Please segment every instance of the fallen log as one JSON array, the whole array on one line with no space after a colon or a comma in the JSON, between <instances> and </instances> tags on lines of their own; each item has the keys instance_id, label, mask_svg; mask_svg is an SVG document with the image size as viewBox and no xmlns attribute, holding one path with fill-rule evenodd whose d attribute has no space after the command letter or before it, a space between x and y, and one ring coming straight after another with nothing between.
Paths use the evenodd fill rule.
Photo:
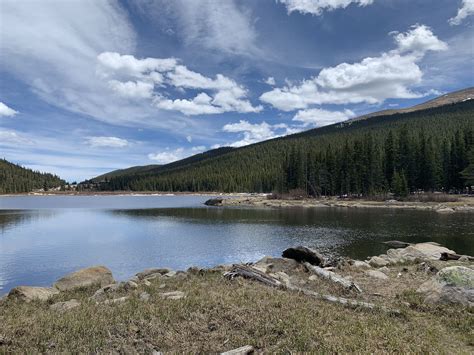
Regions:
<instances>
[{"instance_id":1,"label":"fallen log","mask_svg":"<svg viewBox=\"0 0 474 355\"><path fill-rule=\"evenodd\" d=\"M286 285L283 284L278 280L258 270L246 265L236 265L228 272L224 273L224 277L231 280L237 277L241 277L257 281L269 286L279 288L283 290L297 291L309 296L325 301L342 305L353 308L361 308L371 310L379 309L387 313L395 315L401 315L400 311L395 309L389 309L383 306L378 306L374 304L355 300L331 295L325 295L306 289L297 287L290 284Z\"/></svg>"},{"instance_id":2,"label":"fallen log","mask_svg":"<svg viewBox=\"0 0 474 355\"><path fill-rule=\"evenodd\" d=\"M385 244L391 247L396 248L405 248L413 244L411 243L394 240L390 240L392 241L386 241L382 243Z\"/></svg>"},{"instance_id":3,"label":"fallen log","mask_svg":"<svg viewBox=\"0 0 474 355\"><path fill-rule=\"evenodd\" d=\"M362 292L361 288L355 283L331 271L326 270L317 266L312 265L306 262L304 264L308 271L318 276L335 283L341 286L345 289L349 290L353 290L359 293Z\"/></svg>"},{"instance_id":4,"label":"fallen log","mask_svg":"<svg viewBox=\"0 0 474 355\"><path fill-rule=\"evenodd\" d=\"M330 295L324 295L307 289L296 287L291 285L286 288L293 291L300 292L308 296L309 296L332 303L339 304L352 308L360 308L370 310L374 310L379 309L384 312L393 315L400 316L401 312L397 309L390 309L384 306L379 306L371 303Z\"/></svg>"},{"instance_id":5,"label":"fallen log","mask_svg":"<svg viewBox=\"0 0 474 355\"><path fill-rule=\"evenodd\" d=\"M268 275L257 269L250 266L244 265L236 265L228 272L224 273L224 277L231 280L236 277L242 277L248 279L254 280L262 283L268 286L275 287L282 287L282 283L275 278Z\"/></svg>"},{"instance_id":6,"label":"fallen log","mask_svg":"<svg viewBox=\"0 0 474 355\"><path fill-rule=\"evenodd\" d=\"M313 265L320 266L325 265L325 258L317 251L307 247L303 246L289 248L283 251L282 255L283 257L295 260L299 262L307 262Z\"/></svg>"},{"instance_id":7,"label":"fallen log","mask_svg":"<svg viewBox=\"0 0 474 355\"><path fill-rule=\"evenodd\" d=\"M442 254L441 252L440 260L444 261L453 260L458 260L461 258L465 258L469 261L474 261L474 257L466 255L462 255L453 253L443 252Z\"/></svg>"}]
</instances>

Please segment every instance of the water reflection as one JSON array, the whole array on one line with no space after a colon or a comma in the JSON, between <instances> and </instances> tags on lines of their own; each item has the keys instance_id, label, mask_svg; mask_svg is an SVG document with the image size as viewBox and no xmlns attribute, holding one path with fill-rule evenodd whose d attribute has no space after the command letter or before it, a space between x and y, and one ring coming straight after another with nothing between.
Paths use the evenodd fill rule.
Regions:
<instances>
[{"instance_id":1,"label":"water reflection","mask_svg":"<svg viewBox=\"0 0 474 355\"><path fill-rule=\"evenodd\" d=\"M192 265L209 266L224 263L254 261L266 255L278 256L287 247L302 244L317 248L326 253L334 253L360 258L384 252L386 248L380 241L395 239L413 242L426 241L436 241L465 254L474 254L474 221L470 214L458 214L444 215L420 211L377 210L324 208L316 209L275 209L207 208L203 207L175 208L189 202L176 201L168 208L140 209L124 209L120 210L75 208L27 211L0 211L0 294L19 284L48 285L66 273L79 268L100 264L110 267L118 279L124 279L145 268L156 266L165 266L177 269L184 269ZM147 203L163 207L164 203L151 200ZM190 205L197 206L201 205L194 199ZM130 207L137 208L135 199Z\"/></svg>"}]
</instances>

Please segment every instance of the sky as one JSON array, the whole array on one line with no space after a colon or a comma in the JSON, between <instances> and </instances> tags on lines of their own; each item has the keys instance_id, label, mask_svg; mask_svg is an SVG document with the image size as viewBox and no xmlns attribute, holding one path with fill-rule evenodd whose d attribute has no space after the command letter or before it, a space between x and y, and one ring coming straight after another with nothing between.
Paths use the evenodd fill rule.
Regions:
<instances>
[{"instance_id":1,"label":"sky","mask_svg":"<svg viewBox=\"0 0 474 355\"><path fill-rule=\"evenodd\" d=\"M367 113L384 109L408 107L448 92L474 86L474 0L173 0L0 0L0 157L36 170L52 172L71 182L84 180L112 170L137 165L164 164L211 149L226 146L238 147L264 140L342 121Z\"/></svg>"}]
</instances>

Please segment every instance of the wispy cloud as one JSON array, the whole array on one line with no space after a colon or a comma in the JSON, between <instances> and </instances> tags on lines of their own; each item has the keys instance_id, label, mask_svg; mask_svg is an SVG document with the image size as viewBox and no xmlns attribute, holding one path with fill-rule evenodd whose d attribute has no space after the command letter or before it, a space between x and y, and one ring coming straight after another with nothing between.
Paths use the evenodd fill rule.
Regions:
<instances>
[{"instance_id":1,"label":"wispy cloud","mask_svg":"<svg viewBox=\"0 0 474 355\"><path fill-rule=\"evenodd\" d=\"M115 148L123 148L128 146L129 144L130 143L126 140L121 138L115 137L99 136L95 136L97 137L87 137L85 141L87 145L88 145L94 148L102 147Z\"/></svg>"},{"instance_id":2,"label":"wispy cloud","mask_svg":"<svg viewBox=\"0 0 474 355\"><path fill-rule=\"evenodd\" d=\"M289 14L293 12L299 12L303 14L320 15L325 11L331 11L340 8L345 8L352 4L360 6L366 6L372 4L375 0L276 0L285 5Z\"/></svg>"},{"instance_id":3,"label":"wispy cloud","mask_svg":"<svg viewBox=\"0 0 474 355\"><path fill-rule=\"evenodd\" d=\"M474 13L474 0L463 0L462 3L461 7L459 8L456 16L448 20L451 25L459 25L468 17L473 15Z\"/></svg>"}]
</instances>

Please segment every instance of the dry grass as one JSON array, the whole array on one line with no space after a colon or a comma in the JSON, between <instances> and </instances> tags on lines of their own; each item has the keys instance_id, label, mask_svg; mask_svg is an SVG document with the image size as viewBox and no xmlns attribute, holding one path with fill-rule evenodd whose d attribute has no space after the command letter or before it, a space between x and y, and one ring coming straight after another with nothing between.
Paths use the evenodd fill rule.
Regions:
<instances>
[{"instance_id":1,"label":"dry grass","mask_svg":"<svg viewBox=\"0 0 474 355\"><path fill-rule=\"evenodd\" d=\"M98 305L87 299L95 290L85 289L77 292L61 294L50 303L73 298L81 300L82 306L61 314L49 309L49 304L39 303L20 303L9 300L0 305L0 352L58 352L67 350L77 352L106 352L117 351L125 353L160 351L187 352L219 352L250 344L263 351L300 351L378 353L472 353L474 349L473 326L473 315L469 310L456 307L425 306L411 288L405 289L387 302L402 309L403 317L394 317L376 310L372 311L348 309L338 305L329 304L297 293L273 289L245 280L226 281L219 272L200 275L188 274L186 278L156 279L148 287L141 284L139 289L128 294L132 297L123 304L107 305ZM180 300L162 300L157 293L180 289L187 293L187 298ZM148 302L141 301L138 294L146 290L152 297Z\"/></svg>"}]
</instances>

